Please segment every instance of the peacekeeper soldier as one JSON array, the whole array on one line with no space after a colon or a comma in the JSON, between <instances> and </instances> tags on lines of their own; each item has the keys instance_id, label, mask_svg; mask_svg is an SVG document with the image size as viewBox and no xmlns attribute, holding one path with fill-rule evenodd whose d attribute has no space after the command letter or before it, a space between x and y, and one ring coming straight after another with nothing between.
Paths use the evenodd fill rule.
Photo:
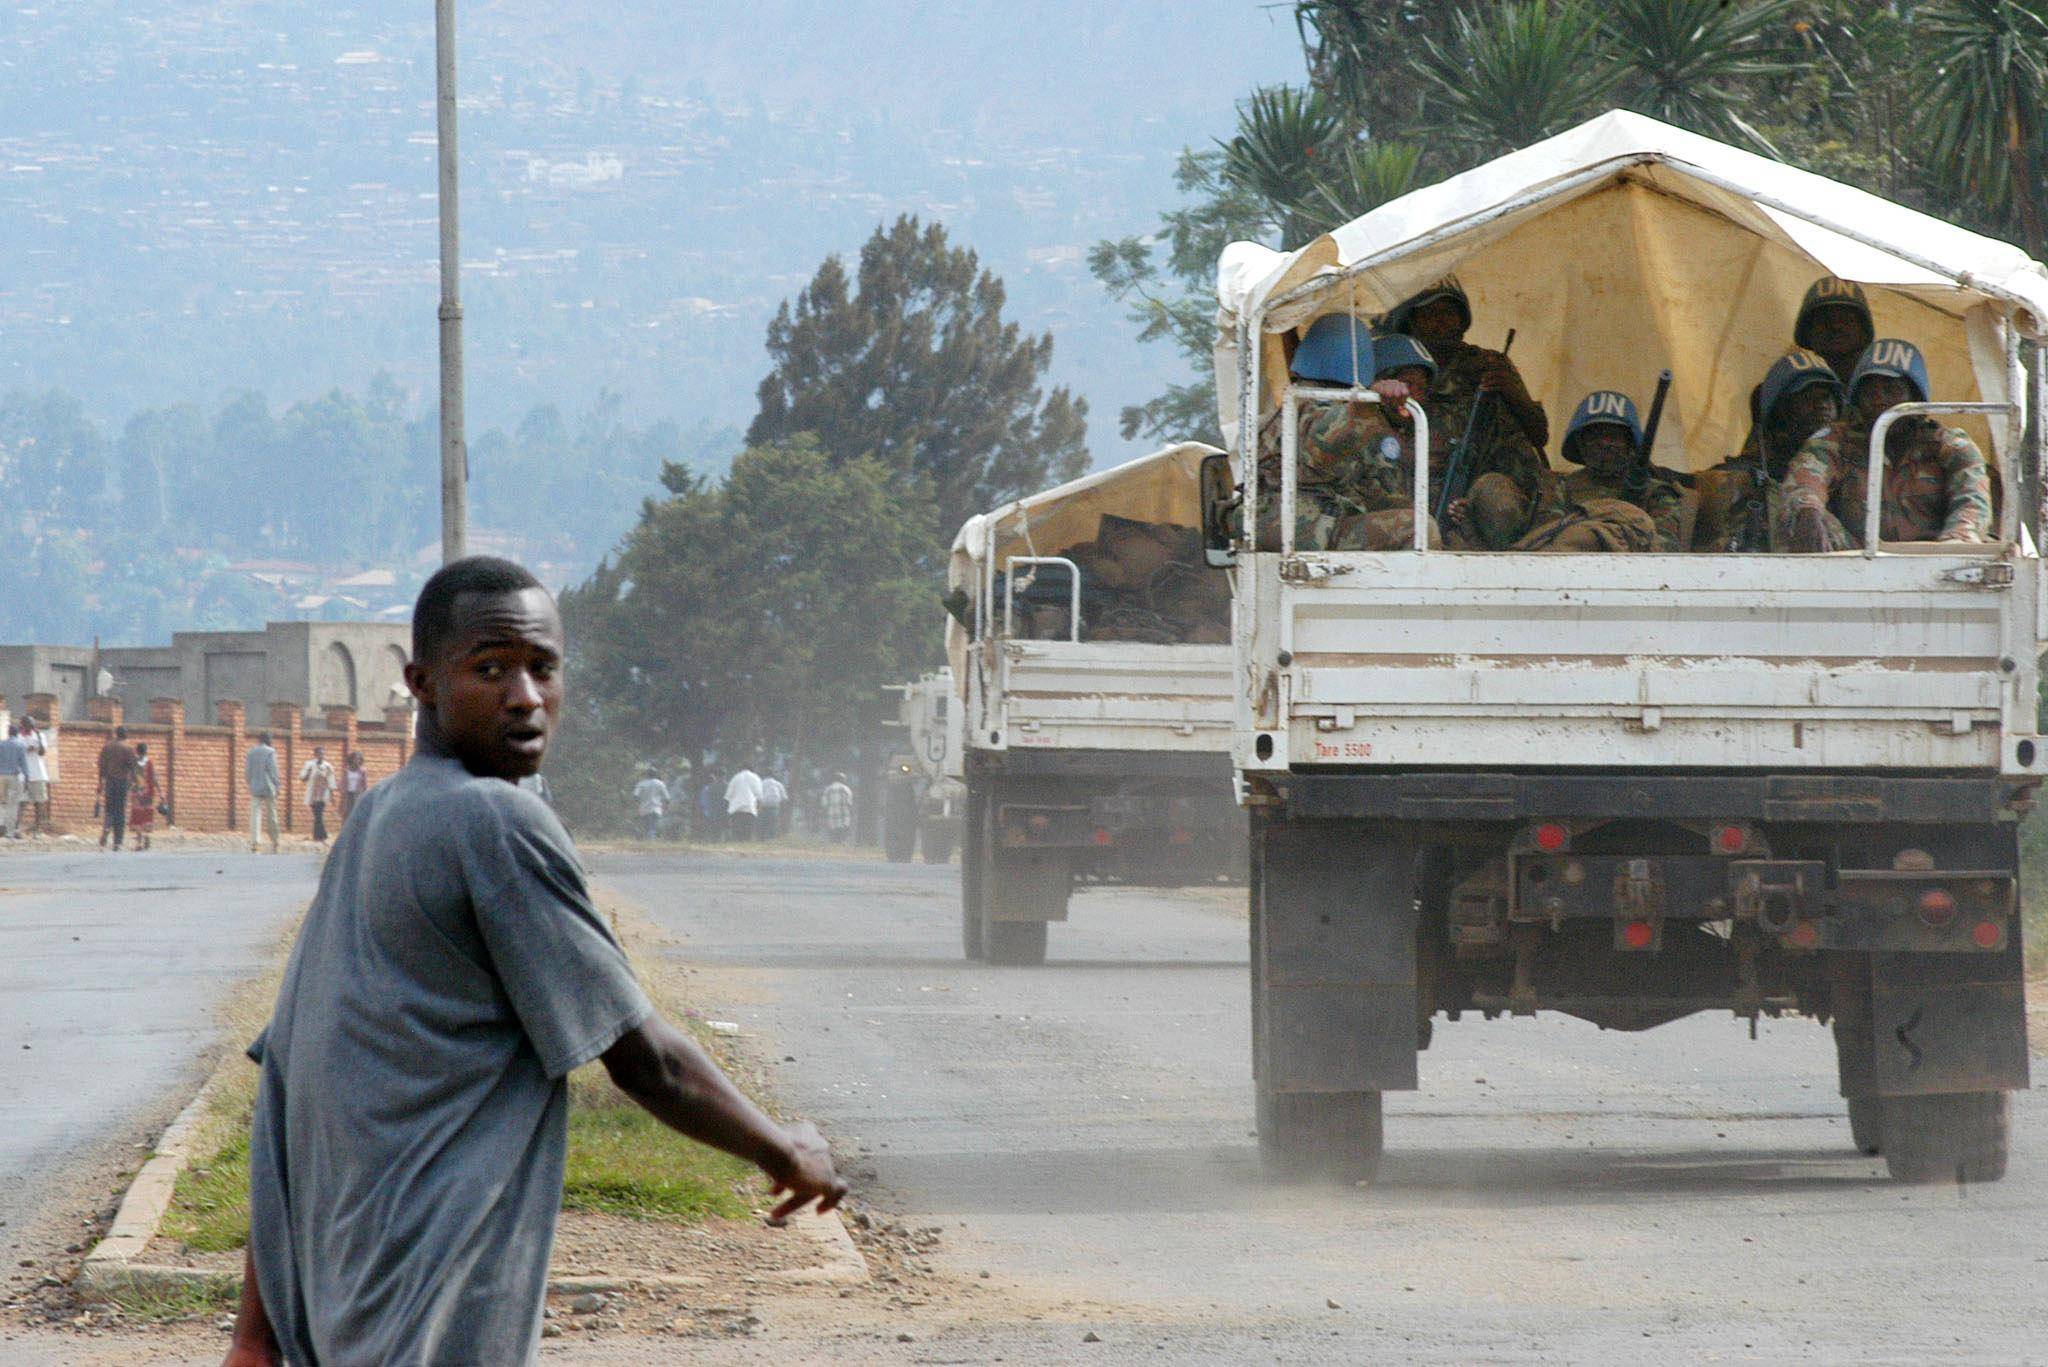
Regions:
<instances>
[{"instance_id":1,"label":"peacekeeper soldier","mask_svg":"<svg viewBox=\"0 0 2048 1367\"><path fill-rule=\"evenodd\" d=\"M1795 322L1794 345L1822 355L1840 382L1846 386L1864 352L1875 339L1874 320L1863 290L1856 283L1825 275L1815 280L1804 295Z\"/></svg>"},{"instance_id":2,"label":"peacekeeper soldier","mask_svg":"<svg viewBox=\"0 0 2048 1367\"><path fill-rule=\"evenodd\" d=\"M1777 540L1784 517L1782 483L1792 459L1808 437L1837 421L1847 392L1825 358L1815 352L1795 347L1774 362L1759 389L1759 419L1749 443L1738 455L1698 476L1699 513L1692 544L1694 551L1721 553L1763 552L1783 549Z\"/></svg>"},{"instance_id":3,"label":"peacekeeper soldier","mask_svg":"<svg viewBox=\"0 0 2048 1367\"><path fill-rule=\"evenodd\" d=\"M1517 368L1507 354L1465 342L1473 317L1469 298L1455 277L1447 277L1392 309L1383 322L1386 330L1415 337L1435 358L1437 369L1425 402L1431 437L1430 463L1433 474L1445 470L1449 453L1464 434L1481 391L1496 394L1502 409L1483 450L1474 451L1466 497L1450 533L1475 548L1505 549L1526 531L1547 470L1542 454L1550 432L1544 408L1529 393ZM1432 478L1433 489L1441 491L1441 480Z\"/></svg>"},{"instance_id":4,"label":"peacekeeper soldier","mask_svg":"<svg viewBox=\"0 0 2048 1367\"><path fill-rule=\"evenodd\" d=\"M1912 343L1889 337L1871 343L1851 374L1848 414L1807 439L1790 464L1783 485L1784 520L1781 533L1786 550L1822 552L1862 548L1870 434L1877 418L1897 404L1928 399L1928 376L1924 357ZM1981 451L1962 430L1944 426L1925 414L1897 420L1887 435L1881 496L1880 539L1895 542L1932 541L1981 543L1990 539L1993 520L1991 475Z\"/></svg>"},{"instance_id":5,"label":"peacekeeper soldier","mask_svg":"<svg viewBox=\"0 0 2048 1367\"><path fill-rule=\"evenodd\" d=\"M1384 369L1376 365L1375 341L1361 321L1346 313L1316 319L1297 347L1289 367L1295 380L1351 387L1361 374L1373 376L1370 386L1382 403L1324 402L1301 405L1298 417L1295 547L1308 550L1400 550L1412 544L1412 477L1400 473L1405 442L1388 415L1409 400L1411 389L1392 376L1403 372L1426 385L1426 368L1419 374L1408 353L1395 351ZM1281 425L1284 409L1268 417L1260 432L1259 548L1278 550L1281 489Z\"/></svg>"},{"instance_id":6,"label":"peacekeeper soldier","mask_svg":"<svg viewBox=\"0 0 2048 1367\"><path fill-rule=\"evenodd\" d=\"M1546 479L1533 527L1514 549L1561 551L1677 551L1684 548L1688 507L1684 491L1647 466L1643 450L1644 434L1636 406L1626 394L1611 390L1589 393L1576 408L1560 448L1560 459L1582 468Z\"/></svg>"}]
</instances>

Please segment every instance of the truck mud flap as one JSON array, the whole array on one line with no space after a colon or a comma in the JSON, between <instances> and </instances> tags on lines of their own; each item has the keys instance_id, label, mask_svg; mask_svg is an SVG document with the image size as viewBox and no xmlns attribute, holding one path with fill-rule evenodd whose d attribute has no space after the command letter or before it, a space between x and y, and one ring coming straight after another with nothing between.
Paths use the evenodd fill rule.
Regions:
<instances>
[{"instance_id":1,"label":"truck mud flap","mask_svg":"<svg viewBox=\"0 0 2048 1367\"><path fill-rule=\"evenodd\" d=\"M2016 952L1994 955L1880 953L1870 956L1876 1091L1884 1096L2024 1089L2030 1084L2023 983Z\"/></svg>"},{"instance_id":2,"label":"truck mud flap","mask_svg":"<svg viewBox=\"0 0 2048 1367\"><path fill-rule=\"evenodd\" d=\"M1361 836L1352 828L1310 824L1267 825L1255 838L1263 841L1258 960L1253 969L1261 975L1261 1079L1274 1093L1412 1090L1418 1086L1417 936L1412 845L1403 837Z\"/></svg>"}]
</instances>

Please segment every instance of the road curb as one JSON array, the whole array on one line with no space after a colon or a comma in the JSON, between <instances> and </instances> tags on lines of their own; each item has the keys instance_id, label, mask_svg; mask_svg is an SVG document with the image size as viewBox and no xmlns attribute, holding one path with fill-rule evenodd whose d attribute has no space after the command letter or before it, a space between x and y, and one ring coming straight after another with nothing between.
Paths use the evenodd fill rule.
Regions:
<instances>
[{"instance_id":1,"label":"road curb","mask_svg":"<svg viewBox=\"0 0 2048 1367\"><path fill-rule=\"evenodd\" d=\"M123 1195L106 1236L84 1257L73 1286L88 1299L104 1300L121 1291L199 1288L239 1287L239 1276L186 1268L151 1265L137 1261L158 1230L174 1194L176 1181L189 1161L191 1146L216 1089L219 1073L214 1073L168 1126Z\"/></svg>"},{"instance_id":2,"label":"road curb","mask_svg":"<svg viewBox=\"0 0 2048 1367\"><path fill-rule=\"evenodd\" d=\"M85 1299L104 1302L123 1294L207 1291L239 1296L240 1274L138 1261L156 1235L173 1197L177 1178L189 1163L191 1149L221 1075L218 1069L171 1122L123 1195L108 1232L82 1260L72 1286ZM787 1227L813 1244L820 1261L814 1265L755 1274L760 1280L791 1285L847 1285L867 1282L871 1271L837 1210L823 1217L796 1216ZM709 1279L671 1274L639 1274L624 1272L550 1278L550 1294L575 1294L639 1289L694 1290L709 1284Z\"/></svg>"}]
</instances>

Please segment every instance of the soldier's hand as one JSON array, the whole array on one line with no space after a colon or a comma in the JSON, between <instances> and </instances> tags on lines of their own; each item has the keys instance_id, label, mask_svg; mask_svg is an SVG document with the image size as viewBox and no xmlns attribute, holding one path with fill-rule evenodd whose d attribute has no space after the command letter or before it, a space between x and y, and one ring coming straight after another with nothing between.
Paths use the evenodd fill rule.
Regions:
<instances>
[{"instance_id":1,"label":"soldier's hand","mask_svg":"<svg viewBox=\"0 0 2048 1367\"><path fill-rule=\"evenodd\" d=\"M1460 498L1450 502L1446 508L1444 522L1451 527L1463 530L1470 530L1470 498Z\"/></svg>"},{"instance_id":2,"label":"soldier's hand","mask_svg":"<svg viewBox=\"0 0 2048 1367\"><path fill-rule=\"evenodd\" d=\"M847 1184L837 1176L826 1142L814 1125L806 1120L784 1127L790 1148L784 1158L766 1169L777 1195L788 1193L767 1217L769 1224L779 1226L813 1200L817 1201L817 1212L821 1214L834 1209L848 1192Z\"/></svg>"},{"instance_id":3,"label":"soldier's hand","mask_svg":"<svg viewBox=\"0 0 2048 1367\"><path fill-rule=\"evenodd\" d=\"M1397 409L1406 404L1413 396L1411 389L1402 381L1391 379L1382 379L1374 381L1369 388L1380 397L1384 405Z\"/></svg>"},{"instance_id":4,"label":"soldier's hand","mask_svg":"<svg viewBox=\"0 0 2048 1367\"><path fill-rule=\"evenodd\" d=\"M1817 507L1805 506L1796 510L1792 519L1792 532L1794 544L1797 549L1813 551L1826 551L1838 549L1832 545L1825 513Z\"/></svg>"},{"instance_id":5,"label":"soldier's hand","mask_svg":"<svg viewBox=\"0 0 2048 1367\"><path fill-rule=\"evenodd\" d=\"M1518 404L1525 402L1528 398L1525 386L1518 372L1506 356L1495 354L1487 359L1481 370L1480 388L1484 391L1497 392L1507 399Z\"/></svg>"}]
</instances>

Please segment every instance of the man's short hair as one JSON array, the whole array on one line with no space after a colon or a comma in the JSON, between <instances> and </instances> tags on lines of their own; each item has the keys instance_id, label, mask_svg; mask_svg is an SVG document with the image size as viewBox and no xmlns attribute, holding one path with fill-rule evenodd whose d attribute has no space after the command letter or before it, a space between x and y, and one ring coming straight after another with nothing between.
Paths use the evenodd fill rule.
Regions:
<instances>
[{"instance_id":1,"label":"man's short hair","mask_svg":"<svg viewBox=\"0 0 2048 1367\"><path fill-rule=\"evenodd\" d=\"M267 746L271 744L272 737L270 732L266 730L258 733L257 739L259 744Z\"/></svg>"},{"instance_id":2,"label":"man's short hair","mask_svg":"<svg viewBox=\"0 0 2048 1367\"><path fill-rule=\"evenodd\" d=\"M424 665L432 659L454 629L457 600L467 594L496 595L543 587L532 573L514 562L498 557L480 555L462 558L447 564L429 578L416 599L412 623L412 652L414 661Z\"/></svg>"},{"instance_id":3,"label":"man's short hair","mask_svg":"<svg viewBox=\"0 0 2048 1367\"><path fill-rule=\"evenodd\" d=\"M118 739L125 739L127 735L125 725L116 725L114 732L114 736Z\"/></svg>"}]
</instances>

